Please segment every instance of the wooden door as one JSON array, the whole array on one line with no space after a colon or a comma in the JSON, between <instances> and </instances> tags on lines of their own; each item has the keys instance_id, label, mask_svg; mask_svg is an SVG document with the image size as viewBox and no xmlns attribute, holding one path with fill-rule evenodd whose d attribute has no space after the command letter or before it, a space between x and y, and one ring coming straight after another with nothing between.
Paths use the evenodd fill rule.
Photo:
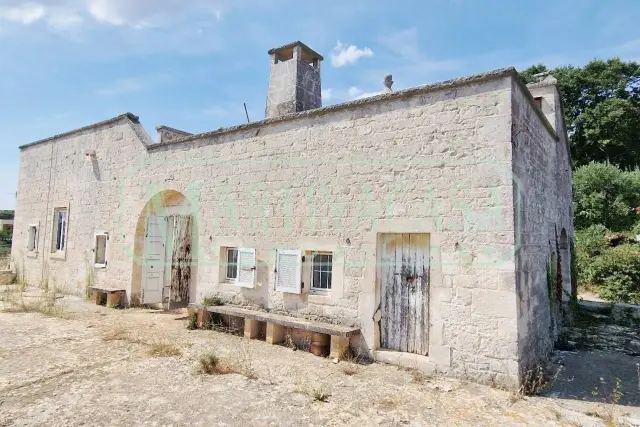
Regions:
<instances>
[{"instance_id":1,"label":"wooden door","mask_svg":"<svg viewBox=\"0 0 640 427\"><path fill-rule=\"evenodd\" d=\"M378 279L380 284L381 310L381 347L404 352L416 353L422 355L428 355L428 342L429 320L428 312L429 302L429 234L420 233L412 234L389 234L379 234L378 251Z\"/></svg>"},{"instance_id":2,"label":"wooden door","mask_svg":"<svg viewBox=\"0 0 640 427\"><path fill-rule=\"evenodd\" d=\"M165 281L166 250L167 222L165 216L151 215L146 218L145 240L143 256L143 304L150 304L161 303L163 298L163 289Z\"/></svg>"}]
</instances>

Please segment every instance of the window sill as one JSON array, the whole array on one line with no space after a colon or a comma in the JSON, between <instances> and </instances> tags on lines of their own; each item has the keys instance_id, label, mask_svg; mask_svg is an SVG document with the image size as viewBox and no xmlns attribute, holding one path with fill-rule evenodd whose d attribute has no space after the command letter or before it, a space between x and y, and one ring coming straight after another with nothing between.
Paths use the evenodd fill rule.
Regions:
<instances>
[{"instance_id":1,"label":"window sill","mask_svg":"<svg viewBox=\"0 0 640 427\"><path fill-rule=\"evenodd\" d=\"M310 292L308 295L308 302L310 303L321 304L326 304L332 302L333 300L331 296L331 293L326 293Z\"/></svg>"},{"instance_id":2,"label":"window sill","mask_svg":"<svg viewBox=\"0 0 640 427\"><path fill-rule=\"evenodd\" d=\"M26 257L31 258L37 258L38 256L38 252L30 251L29 251L26 253Z\"/></svg>"},{"instance_id":3,"label":"window sill","mask_svg":"<svg viewBox=\"0 0 640 427\"><path fill-rule=\"evenodd\" d=\"M66 260L66 251L62 251L58 252L54 252L50 253L49 258L51 259L62 260Z\"/></svg>"}]
</instances>

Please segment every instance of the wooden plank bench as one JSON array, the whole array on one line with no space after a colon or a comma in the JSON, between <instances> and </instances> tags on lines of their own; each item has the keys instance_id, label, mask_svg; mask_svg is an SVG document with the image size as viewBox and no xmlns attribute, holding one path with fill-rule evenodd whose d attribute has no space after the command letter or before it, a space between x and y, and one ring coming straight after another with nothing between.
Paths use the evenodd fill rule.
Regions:
<instances>
[{"instance_id":1,"label":"wooden plank bench","mask_svg":"<svg viewBox=\"0 0 640 427\"><path fill-rule=\"evenodd\" d=\"M258 337L260 327L259 322L266 322L266 341L271 344L283 343L285 339L285 328L291 328L313 332L311 352L317 355L326 355L326 349L330 349L329 354L331 358L343 358L349 350L350 337L361 333L359 328L313 321L282 315L230 306L206 306L199 304L189 304L188 309L192 312L197 312L197 324L201 328L212 313L244 318L244 337L250 339Z\"/></svg>"},{"instance_id":2,"label":"wooden plank bench","mask_svg":"<svg viewBox=\"0 0 640 427\"><path fill-rule=\"evenodd\" d=\"M120 306L124 298L126 290L121 288L112 288L96 286L92 286L88 288L92 293L91 298L93 302L97 305L101 305L102 301L106 299L106 306L110 308L116 307Z\"/></svg>"}]
</instances>

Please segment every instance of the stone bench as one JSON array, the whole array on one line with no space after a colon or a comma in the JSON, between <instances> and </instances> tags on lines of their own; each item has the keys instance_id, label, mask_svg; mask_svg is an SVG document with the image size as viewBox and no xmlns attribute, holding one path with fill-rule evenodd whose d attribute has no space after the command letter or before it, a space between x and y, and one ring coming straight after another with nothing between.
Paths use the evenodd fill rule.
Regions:
<instances>
[{"instance_id":1,"label":"stone bench","mask_svg":"<svg viewBox=\"0 0 640 427\"><path fill-rule=\"evenodd\" d=\"M324 355L328 353L331 358L343 358L349 350L350 337L360 333L360 329L356 328L313 321L277 314L229 306L207 306L196 304L189 304L188 310L197 313L197 321L199 328L204 325L212 313L244 318L244 337L250 339L257 338L260 330L260 322L266 323L266 341L271 344L283 343L285 339L285 328L290 328L313 332L311 352L316 355Z\"/></svg>"},{"instance_id":2,"label":"stone bench","mask_svg":"<svg viewBox=\"0 0 640 427\"><path fill-rule=\"evenodd\" d=\"M110 308L116 307L120 306L124 298L125 294L125 289L119 288L113 288L96 286L92 286L88 288L92 293L91 298L93 302L97 305L102 305L102 301L106 299L106 306Z\"/></svg>"}]
</instances>

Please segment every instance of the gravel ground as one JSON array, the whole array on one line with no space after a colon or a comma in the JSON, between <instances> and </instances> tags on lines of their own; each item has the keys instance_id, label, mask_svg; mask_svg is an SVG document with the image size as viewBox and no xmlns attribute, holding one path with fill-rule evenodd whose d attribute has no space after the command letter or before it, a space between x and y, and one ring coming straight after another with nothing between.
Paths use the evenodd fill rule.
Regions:
<instances>
[{"instance_id":1,"label":"gravel ground","mask_svg":"<svg viewBox=\"0 0 640 427\"><path fill-rule=\"evenodd\" d=\"M187 331L184 312L162 312L143 309L114 310L94 306L76 297L65 297L56 304L65 308L52 317L40 313L6 312L8 305L0 301L0 340L0 426L124 426L133 425L156 426L378 426L537 425L594 426L605 425L611 415L619 425L635 425L640 417L639 407L547 397L524 397L508 392L446 378L427 377L389 365L375 364L334 363L329 359L256 340L249 341L227 333L203 330ZM204 375L197 372L199 356L212 352L237 372L223 375ZM177 356L152 355L152 350L159 352L180 351ZM36 290L26 293L36 299ZM324 402L316 399L327 396Z\"/></svg>"}]
</instances>

